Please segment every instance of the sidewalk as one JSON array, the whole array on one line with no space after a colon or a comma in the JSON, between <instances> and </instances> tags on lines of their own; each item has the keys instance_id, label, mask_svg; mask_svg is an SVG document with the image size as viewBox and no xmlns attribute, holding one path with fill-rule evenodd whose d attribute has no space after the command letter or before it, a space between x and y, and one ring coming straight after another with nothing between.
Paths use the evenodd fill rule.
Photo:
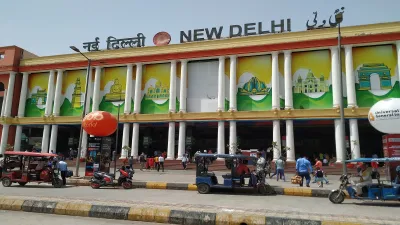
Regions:
<instances>
[{"instance_id":1,"label":"sidewalk","mask_svg":"<svg viewBox=\"0 0 400 225\"><path fill-rule=\"evenodd\" d=\"M197 190L195 183L195 171L191 170L171 170L163 172L159 172L152 170L147 170L141 171L136 168L133 178L135 188L161 189L188 190ZM267 183L273 187L278 194L299 196L320 197L327 197L331 190L336 189L339 185L339 176L335 175L327 177L330 183L318 188L318 184L312 183L310 184L310 188L305 187L301 188L297 185L291 184L290 179L295 174L286 174L286 182L282 181L283 180L276 181L276 176L272 179L266 179ZM72 178L68 180L68 184L80 186L90 186L88 180L85 180ZM228 173L223 171L216 171L215 173L218 179L219 183L223 182L222 175ZM81 167L80 176L84 175L84 171ZM115 177L119 176L118 171Z\"/></svg>"}]
</instances>

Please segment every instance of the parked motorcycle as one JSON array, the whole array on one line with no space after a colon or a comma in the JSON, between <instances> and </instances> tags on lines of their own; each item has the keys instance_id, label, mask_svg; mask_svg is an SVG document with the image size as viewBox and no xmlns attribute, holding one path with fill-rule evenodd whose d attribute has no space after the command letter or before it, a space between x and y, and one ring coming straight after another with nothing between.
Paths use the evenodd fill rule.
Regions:
<instances>
[{"instance_id":1,"label":"parked motorcycle","mask_svg":"<svg viewBox=\"0 0 400 225\"><path fill-rule=\"evenodd\" d=\"M132 183L132 179L134 172L134 170L128 167L123 167L119 169L120 175L117 181L115 181L115 174L108 174L104 172L95 172L93 177L92 177L90 181L92 189L99 189L100 187L109 186L113 187L117 186L121 186L125 189L131 189L133 185Z\"/></svg>"}]
</instances>

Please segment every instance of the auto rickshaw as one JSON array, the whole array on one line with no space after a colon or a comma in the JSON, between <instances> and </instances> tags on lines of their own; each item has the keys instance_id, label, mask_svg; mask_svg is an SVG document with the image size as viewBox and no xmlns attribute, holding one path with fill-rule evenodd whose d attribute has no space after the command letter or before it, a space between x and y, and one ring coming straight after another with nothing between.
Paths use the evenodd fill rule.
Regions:
<instances>
[{"instance_id":1,"label":"auto rickshaw","mask_svg":"<svg viewBox=\"0 0 400 225\"><path fill-rule=\"evenodd\" d=\"M346 196L348 196L353 199L366 200L396 201L400 201L400 184L396 184L392 181L395 179L390 177L390 172L388 171L386 175L388 179L385 181L381 181L379 172L376 172L373 181L375 180L378 182L366 185L362 189L362 196L357 196L354 188L354 184L351 180L352 174L342 175L340 178L340 185L339 189L334 190L330 193L328 197L331 202L335 204L339 204L343 202ZM400 162L400 157L394 158L362 158L350 160L347 160L346 163L370 163L375 162L377 163L384 162L389 169L389 163Z\"/></svg>"},{"instance_id":2,"label":"auto rickshaw","mask_svg":"<svg viewBox=\"0 0 400 225\"><path fill-rule=\"evenodd\" d=\"M261 194L265 195L270 194L274 194L275 192L272 187L265 183L265 179L266 173L256 174L255 170L254 172L249 170L249 173L243 174L238 174L237 169L240 164L249 164L256 161L258 159L253 156L248 156L239 154L235 155L225 154L212 154L199 153L195 154L196 170L196 181L197 189L200 194L205 194L209 193L213 189L242 189L257 190ZM231 172L224 175L222 175L223 183L219 183L215 173L208 170L208 166L217 158L221 158L225 159L225 164L227 168L231 170ZM245 184L245 178L250 178L248 185Z\"/></svg>"},{"instance_id":3,"label":"auto rickshaw","mask_svg":"<svg viewBox=\"0 0 400 225\"><path fill-rule=\"evenodd\" d=\"M0 173L0 179L4 187L10 187L13 183L17 183L21 186L25 186L28 182L45 183L51 183L55 188L59 188L63 186L62 180L60 179L58 171L55 167L55 163L51 161L53 157L57 157L57 154L46 153L26 152L22 152L6 151L4 155L2 170ZM51 162L50 166L48 162Z\"/></svg>"}]
</instances>

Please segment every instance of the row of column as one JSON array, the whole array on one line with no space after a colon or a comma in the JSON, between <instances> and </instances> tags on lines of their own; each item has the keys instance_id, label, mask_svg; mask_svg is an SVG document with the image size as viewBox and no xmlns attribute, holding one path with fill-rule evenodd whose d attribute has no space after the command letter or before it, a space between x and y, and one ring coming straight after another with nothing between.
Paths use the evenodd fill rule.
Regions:
<instances>
[{"instance_id":1,"label":"row of column","mask_svg":"<svg viewBox=\"0 0 400 225\"><path fill-rule=\"evenodd\" d=\"M45 116L59 116L61 100L61 91L63 70L57 70L57 81L54 89L55 71L50 71ZM348 107L357 107L354 71L352 57L352 46L345 46L346 89L347 93ZM337 47L331 47L331 56L333 100L333 107L338 107L341 96L340 80L342 76L339 60L339 52ZM284 51L284 77L285 109L293 109L291 59L291 51ZM272 110L280 110L278 52L272 52ZM93 100L92 111L97 111L100 103L100 85L101 67L95 67L95 78L92 84L92 71L91 70L88 88L88 98ZM237 56L230 56L229 110L237 111L236 96L237 89L236 82ZM219 60L218 75L218 111L225 111L225 57L221 56ZM43 134L42 151L47 152L51 150L56 151L58 125L45 125ZM187 86L187 60L181 60L180 106L179 111L186 112ZM286 120L286 137L287 161L295 161L295 154L293 120ZM142 63L136 63L136 76L134 100L133 114L139 114L140 110L142 75ZM360 151L357 119L350 119L350 142L353 158L360 158ZM175 112L176 106L176 61L171 61L169 112ZM11 72L5 99L5 105L1 115L5 117L11 117L12 98L16 72ZM124 113L129 115L131 109L133 64L128 64L127 69L127 77ZM341 145L345 140L340 134L341 124L339 119L336 119L335 126L336 158L339 163L345 159ZM24 113L28 87L28 73L23 73L22 85L18 111L18 117L23 117ZM273 155L273 159L279 159L281 146L280 121L276 119L273 123L273 142L277 144ZM170 122L169 127L167 159L174 159L175 133L175 122ZM186 122L179 122L178 159L185 153ZM133 123L131 148L133 157L138 157L139 151L138 147L139 139L139 123ZM218 126L218 133L217 152L221 154L225 153L225 136L224 121L219 121ZM237 141L236 121L229 121L229 146L235 146ZM7 142L9 125L3 125L3 130L1 138L0 152L4 152ZM129 146L129 137L130 127L129 123L125 123L123 127L122 146ZM17 126L14 149L20 149L21 142L22 126ZM82 156L86 155L87 135L84 131L82 142ZM90 109L90 101L87 100L85 107L87 113ZM400 45L398 41L397 46L398 55L400 55ZM127 153L122 150L122 157L126 157Z\"/></svg>"}]
</instances>

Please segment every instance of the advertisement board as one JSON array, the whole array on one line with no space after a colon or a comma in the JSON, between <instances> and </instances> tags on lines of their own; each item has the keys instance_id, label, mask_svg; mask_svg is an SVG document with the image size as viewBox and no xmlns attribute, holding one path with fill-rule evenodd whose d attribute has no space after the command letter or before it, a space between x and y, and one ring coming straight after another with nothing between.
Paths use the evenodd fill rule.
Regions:
<instances>
[{"instance_id":1,"label":"advertisement board","mask_svg":"<svg viewBox=\"0 0 400 225\"><path fill-rule=\"evenodd\" d=\"M397 69L397 54L395 45L382 45L380 46L373 46L353 48L353 65L355 78L357 105L360 107L370 107L381 100L389 98L400 98L400 90L398 77L399 77Z\"/></svg>"},{"instance_id":2,"label":"advertisement board","mask_svg":"<svg viewBox=\"0 0 400 225\"><path fill-rule=\"evenodd\" d=\"M44 116L47 99L47 93L49 77L49 73L31 73L33 74L29 74L28 81L28 93L26 101L25 110L25 117L40 117Z\"/></svg>"},{"instance_id":3,"label":"advertisement board","mask_svg":"<svg viewBox=\"0 0 400 225\"><path fill-rule=\"evenodd\" d=\"M383 133L392 134L400 134L400 98L391 98L389 99L381 100L372 106L369 111L368 118L369 122L374 128Z\"/></svg>"},{"instance_id":4,"label":"advertisement board","mask_svg":"<svg viewBox=\"0 0 400 225\"><path fill-rule=\"evenodd\" d=\"M298 52L292 53L292 62L291 67L292 71L293 99L293 107L296 109L317 109L332 108L333 102L331 79L331 54L329 50L316 50L318 51Z\"/></svg>"},{"instance_id":5,"label":"advertisement board","mask_svg":"<svg viewBox=\"0 0 400 225\"><path fill-rule=\"evenodd\" d=\"M400 157L400 134L388 134L383 136L382 141L383 145L384 157ZM386 167L387 171L386 170L387 175L391 174L390 175L390 176L391 177L387 176L388 180L393 180L396 176L396 170L395 172L396 167L400 165L400 162L391 162L387 168Z\"/></svg>"}]
</instances>

